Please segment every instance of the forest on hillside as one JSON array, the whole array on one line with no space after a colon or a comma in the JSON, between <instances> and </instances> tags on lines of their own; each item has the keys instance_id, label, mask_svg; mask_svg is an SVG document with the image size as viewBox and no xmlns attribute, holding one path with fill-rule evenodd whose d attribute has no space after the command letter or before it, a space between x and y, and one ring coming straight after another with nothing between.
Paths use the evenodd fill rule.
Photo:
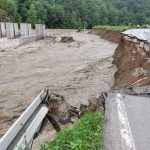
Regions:
<instances>
[{"instance_id":1,"label":"forest on hillside","mask_svg":"<svg viewBox=\"0 0 150 150\"><path fill-rule=\"evenodd\" d=\"M0 21L5 21L10 20L14 22L27 22L32 23L33 26L36 23L44 23L47 27L52 28L91 28L96 25L137 25L150 24L150 0L0 0Z\"/></svg>"}]
</instances>

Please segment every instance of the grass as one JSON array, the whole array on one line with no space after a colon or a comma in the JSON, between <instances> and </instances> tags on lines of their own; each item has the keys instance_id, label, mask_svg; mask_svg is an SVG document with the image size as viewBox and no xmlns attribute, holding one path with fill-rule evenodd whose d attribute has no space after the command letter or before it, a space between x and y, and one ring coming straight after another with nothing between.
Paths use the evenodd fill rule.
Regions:
<instances>
[{"instance_id":1,"label":"grass","mask_svg":"<svg viewBox=\"0 0 150 150\"><path fill-rule=\"evenodd\" d=\"M85 116L81 118L79 122L75 124L76 125L72 128L67 128L58 133L55 140L52 142L47 142L46 144L42 145L40 150L103 150L103 143L104 145L103 138L103 132L104 114L101 112L99 111L94 113L90 112L86 114L85 115Z\"/></svg>"},{"instance_id":2,"label":"grass","mask_svg":"<svg viewBox=\"0 0 150 150\"><path fill-rule=\"evenodd\" d=\"M131 27L129 26L110 26L106 25L102 26L103 25L96 25L98 26L94 26L93 29L97 29L110 30L115 30L113 31L120 30L124 30L131 29Z\"/></svg>"}]
</instances>

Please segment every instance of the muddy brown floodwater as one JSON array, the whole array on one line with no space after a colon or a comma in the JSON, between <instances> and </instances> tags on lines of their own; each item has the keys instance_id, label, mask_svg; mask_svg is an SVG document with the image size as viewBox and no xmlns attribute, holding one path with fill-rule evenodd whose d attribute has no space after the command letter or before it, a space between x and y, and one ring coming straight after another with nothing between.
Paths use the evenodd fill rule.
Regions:
<instances>
[{"instance_id":1,"label":"muddy brown floodwater","mask_svg":"<svg viewBox=\"0 0 150 150\"><path fill-rule=\"evenodd\" d=\"M116 44L100 39L99 36L88 34L83 32L79 33L73 30L48 30L45 32L49 35L56 36L55 42L53 38L49 38L28 44L23 46L17 47L17 43L12 40L7 41L1 38L0 41L3 40L5 44L2 42L0 42L1 46L0 47L2 51L0 51L0 134L3 135L6 131L17 118L33 100L41 90L49 88L53 92L55 92L64 95L65 99L72 105L78 105L81 103L87 104L89 95L94 95L98 96L102 92L110 89L114 82L113 78L116 68L112 64L112 57L114 53L117 46ZM64 35L72 36L76 41L72 43L60 43L60 37Z\"/></svg>"}]
</instances>

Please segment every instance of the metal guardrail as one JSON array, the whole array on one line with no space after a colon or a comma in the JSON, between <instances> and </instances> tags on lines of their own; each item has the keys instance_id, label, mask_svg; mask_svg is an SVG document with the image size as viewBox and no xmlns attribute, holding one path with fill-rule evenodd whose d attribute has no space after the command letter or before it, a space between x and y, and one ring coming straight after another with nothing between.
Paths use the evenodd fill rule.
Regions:
<instances>
[{"instance_id":1,"label":"metal guardrail","mask_svg":"<svg viewBox=\"0 0 150 150\"><path fill-rule=\"evenodd\" d=\"M44 104L48 97L48 91L42 91L37 97L29 106L17 120L10 128L6 133L0 140L0 150L11 150L26 149L31 149L33 140L34 139L34 135L39 131L43 121L49 110L49 108Z\"/></svg>"}]
</instances>

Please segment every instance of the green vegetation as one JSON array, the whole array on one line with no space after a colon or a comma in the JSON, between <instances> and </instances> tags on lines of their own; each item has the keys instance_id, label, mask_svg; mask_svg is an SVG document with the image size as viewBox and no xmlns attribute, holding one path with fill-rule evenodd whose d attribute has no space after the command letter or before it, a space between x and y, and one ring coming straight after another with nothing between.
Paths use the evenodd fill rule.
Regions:
<instances>
[{"instance_id":1,"label":"green vegetation","mask_svg":"<svg viewBox=\"0 0 150 150\"><path fill-rule=\"evenodd\" d=\"M118 30L125 30L133 28L129 26L108 26L104 25L106 26L99 25L98 26L94 26L93 29L97 29L110 30L115 30L113 31Z\"/></svg>"},{"instance_id":2,"label":"green vegetation","mask_svg":"<svg viewBox=\"0 0 150 150\"><path fill-rule=\"evenodd\" d=\"M97 25L103 25L120 26L124 25L128 26L132 25L143 25L150 24L150 0L0 0L0 20L2 20L5 16L9 17L12 21L17 22L28 22L34 25L35 21L37 23L45 23L47 27L52 28L76 28L74 29L83 28L91 28Z\"/></svg>"},{"instance_id":3,"label":"green vegetation","mask_svg":"<svg viewBox=\"0 0 150 150\"><path fill-rule=\"evenodd\" d=\"M4 18L5 15L6 17L6 12L2 3L0 3L0 18Z\"/></svg>"},{"instance_id":4,"label":"green vegetation","mask_svg":"<svg viewBox=\"0 0 150 150\"><path fill-rule=\"evenodd\" d=\"M104 117L102 112L97 112L93 113L89 112L72 128L67 128L58 133L56 139L52 142L50 142L46 144L41 146L41 150L103 150L103 129Z\"/></svg>"},{"instance_id":5,"label":"green vegetation","mask_svg":"<svg viewBox=\"0 0 150 150\"><path fill-rule=\"evenodd\" d=\"M4 9L0 8L0 17L1 19L4 15L5 17L6 11Z\"/></svg>"}]
</instances>

